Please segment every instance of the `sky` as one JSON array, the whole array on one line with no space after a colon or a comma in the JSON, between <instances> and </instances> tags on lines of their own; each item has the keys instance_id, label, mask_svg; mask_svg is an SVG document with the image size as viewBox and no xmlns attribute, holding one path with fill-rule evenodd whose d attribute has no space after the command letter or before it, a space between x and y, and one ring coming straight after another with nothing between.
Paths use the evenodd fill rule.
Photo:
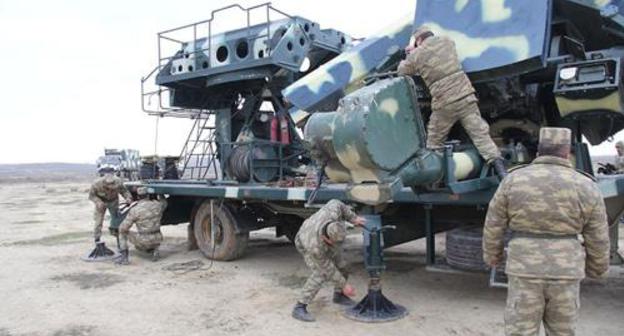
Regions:
<instances>
[{"instance_id":1,"label":"sky","mask_svg":"<svg viewBox=\"0 0 624 336\"><path fill-rule=\"evenodd\" d=\"M178 155L193 122L185 119L161 118L158 123L158 141L155 145L156 117L149 116L141 110L140 79L157 65L157 32L209 18L212 10L236 3L232 0L174 1L68 1L0 0L0 63L3 69L0 73L0 163L66 162L93 163L105 148L138 148L142 154ZM320 23L321 27L338 29L356 37L366 37L405 15L415 12L415 1L399 0L385 0L382 7L379 2L367 1L356 2L329 0L273 0L273 6L287 13L301 16ZM598 155L613 154L613 143L605 143L594 150ZM229 10L224 21L217 21L225 27L229 18L240 18ZM245 7L256 5L263 1L237 1ZM616 140L624 139L624 133L616 135Z\"/></svg>"}]
</instances>

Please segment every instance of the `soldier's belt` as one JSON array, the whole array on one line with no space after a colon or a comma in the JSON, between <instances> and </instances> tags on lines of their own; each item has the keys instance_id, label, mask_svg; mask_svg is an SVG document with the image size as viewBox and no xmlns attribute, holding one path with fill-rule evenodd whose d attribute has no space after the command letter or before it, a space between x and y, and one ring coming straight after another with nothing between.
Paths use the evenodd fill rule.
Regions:
<instances>
[{"instance_id":1,"label":"soldier's belt","mask_svg":"<svg viewBox=\"0 0 624 336\"><path fill-rule=\"evenodd\" d=\"M525 232L517 231L512 231L512 239L517 238L524 238L547 239L571 239L578 240L578 234L561 234L539 233Z\"/></svg>"},{"instance_id":2,"label":"soldier's belt","mask_svg":"<svg viewBox=\"0 0 624 336\"><path fill-rule=\"evenodd\" d=\"M146 234L144 235L152 234L156 234L161 232L159 228L158 230L143 231L139 231L139 234Z\"/></svg>"}]
</instances>

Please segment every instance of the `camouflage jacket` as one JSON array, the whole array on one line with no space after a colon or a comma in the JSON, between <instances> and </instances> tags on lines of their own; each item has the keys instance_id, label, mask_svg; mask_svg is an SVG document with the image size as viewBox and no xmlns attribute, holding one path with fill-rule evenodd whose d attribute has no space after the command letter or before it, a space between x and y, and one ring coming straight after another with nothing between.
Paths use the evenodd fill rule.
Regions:
<instances>
[{"instance_id":1,"label":"camouflage jacket","mask_svg":"<svg viewBox=\"0 0 624 336\"><path fill-rule=\"evenodd\" d=\"M131 208L119 228L120 232L127 233L133 225L136 225L138 233L142 235L147 234L154 234L160 232L160 224L163 212L167 206L167 202L163 197L159 200L141 199Z\"/></svg>"},{"instance_id":2,"label":"camouflage jacket","mask_svg":"<svg viewBox=\"0 0 624 336\"><path fill-rule=\"evenodd\" d=\"M568 160L552 156L542 156L534 160L532 164L512 172L502 181L489 205L484 228L483 245L484 260L488 263L502 257L504 242L503 237L506 230L529 234L512 239L509 243L506 270L509 275L539 278L566 279L580 279L586 275L593 278L603 277L608 270L609 260L609 239L605 205L601 194L596 184L589 178L574 170ZM567 238L550 238L551 235L575 235L582 235L584 244L577 239ZM542 234L547 237L531 237L530 234Z\"/></svg>"},{"instance_id":3,"label":"camouflage jacket","mask_svg":"<svg viewBox=\"0 0 624 336\"><path fill-rule=\"evenodd\" d=\"M462 68L458 58L454 42L450 39L446 37L432 36L427 39L401 62L398 68L399 75L417 75L421 76L429 90L432 97L432 108L435 109L445 105L459 100L468 96L471 100L476 101L476 97L473 94L475 91L471 83Z\"/></svg>"},{"instance_id":4,"label":"camouflage jacket","mask_svg":"<svg viewBox=\"0 0 624 336\"><path fill-rule=\"evenodd\" d=\"M332 249L340 247L329 245L322 240L322 231L325 224L332 222L338 222L351 221L357 217L351 208L340 201L336 200L331 200L312 216L305 220L298 232L295 241L305 252L312 254L316 257L321 258L332 253Z\"/></svg>"},{"instance_id":5,"label":"camouflage jacket","mask_svg":"<svg viewBox=\"0 0 624 336\"><path fill-rule=\"evenodd\" d=\"M131 200L132 198L131 194L125 187L122 180L118 177L115 176L114 179L115 180L113 188L107 188L104 181L105 177L100 177L95 180L92 185L90 189L89 196L89 200L96 202L109 202L118 200L118 195L120 194L127 200Z\"/></svg>"}]
</instances>

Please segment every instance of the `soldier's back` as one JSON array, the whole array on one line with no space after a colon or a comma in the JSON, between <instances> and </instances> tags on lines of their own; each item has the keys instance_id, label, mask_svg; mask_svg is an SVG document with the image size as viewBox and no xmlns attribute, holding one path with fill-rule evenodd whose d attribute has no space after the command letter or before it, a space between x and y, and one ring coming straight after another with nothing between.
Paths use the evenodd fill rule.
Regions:
<instances>
[{"instance_id":1,"label":"soldier's back","mask_svg":"<svg viewBox=\"0 0 624 336\"><path fill-rule=\"evenodd\" d=\"M432 96L432 103L434 108L453 102L470 95L474 93L474 88L463 70L456 51L455 43L447 37L443 36L432 36L425 40L419 48L418 54L419 72L428 88Z\"/></svg>"},{"instance_id":2,"label":"soldier's back","mask_svg":"<svg viewBox=\"0 0 624 336\"><path fill-rule=\"evenodd\" d=\"M160 222L162 215L162 205L159 201L153 200L145 199L141 200L130 210L137 219L136 225L139 232L147 231L149 232L154 231L160 227Z\"/></svg>"},{"instance_id":3,"label":"soldier's back","mask_svg":"<svg viewBox=\"0 0 624 336\"><path fill-rule=\"evenodd\" d=\"M584 277L585 263L585 252L578 240L573 238L583 231L584 219L602 197L595 183L588 177L574 170L566 159L551 157L539 157L533 164L510 173L501 187L505 189L509 227L512 232L512 240L509 244L509 252L507 266L507 273L515 276L567 279L575 279Z\"/></svg>"}]
</instances>

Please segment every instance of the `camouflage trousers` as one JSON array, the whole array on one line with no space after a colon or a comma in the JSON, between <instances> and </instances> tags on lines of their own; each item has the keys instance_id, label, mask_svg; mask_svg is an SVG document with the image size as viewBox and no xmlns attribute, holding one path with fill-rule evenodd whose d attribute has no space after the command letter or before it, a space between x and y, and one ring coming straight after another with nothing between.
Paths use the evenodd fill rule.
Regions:
<instances>
[{"instance_id":1,"label":"camouflage trousers","mask_svg":"<svg viewBox=\"0 0 624 336\"><path fill-rule=\"evenodd\" d=\"M144 252L150 252L158 248L163 240L163 237L161 232L146 234L140 234L131 230L128 234L120 232L119 237L119 241L120 249L124 250L128 249L128 239L134 245L137 250Z\"/></svg>"},{"instance_id":2,"label":"camouflage trousers","mask_svg":"<svg viewBox=\"0 0 624 336\"><path fill-rule=\"evenodd\" d=\"M111 227L118 227L120 222L119 207L119 203L117 199L115 201L96 203L93 217L94 225L94 237L96 240L100 238L102 233L102 228L106 210L108 210L111 217Z\"/></svg>"},{"instance_id":3,"label":"camouflage trousers","mask_svg":"<svg viewBox=\"0 0 624 336\"><path fill-rule=\"evenodd\" d=\"M337 269L343 276L346 280L348 277L348 272L346 268L346 263L343 258L341 249L336 249L336 252L326 256L320 257L310 253L308 253L297 244L297 250L303 255L305 263L312 273L307 279L301 292L298 302L308 305L314 298L322 287L324 283L331 281L333 273ZM342 287L334 283L334 291L342 291Z\"/></svg>"},{"instance_id":4,"label":"camouflage trousers","mask_svg":"<svg viewBox=\"0 0 624 336\"><path fill-rule=\"evenodd\" d=\"M575 335L576 324L580 305L579 294L581 280L540 279L509 276L509 284L507 302L505 313L505 336L538 336L541 322L543 322L547 336L566 336Z\"/></svg>"},{"instance_id":5,"label":"camouflage trousers","mask_svg":"<svg viewBox=\"0 0 624 336\"><path fill-rule=\"evenodd\" d=\"M477 103L470 99L464 98L460 100L434 109L430 117L427 127L427 148L433 148L442 146L446 140L449 133L454 124L459 121L467 133L477 149L486 162L490 163L495 159L501 157L501 153L489 134L489 125L481 116Z\"/></svg>"}]
</instances>

